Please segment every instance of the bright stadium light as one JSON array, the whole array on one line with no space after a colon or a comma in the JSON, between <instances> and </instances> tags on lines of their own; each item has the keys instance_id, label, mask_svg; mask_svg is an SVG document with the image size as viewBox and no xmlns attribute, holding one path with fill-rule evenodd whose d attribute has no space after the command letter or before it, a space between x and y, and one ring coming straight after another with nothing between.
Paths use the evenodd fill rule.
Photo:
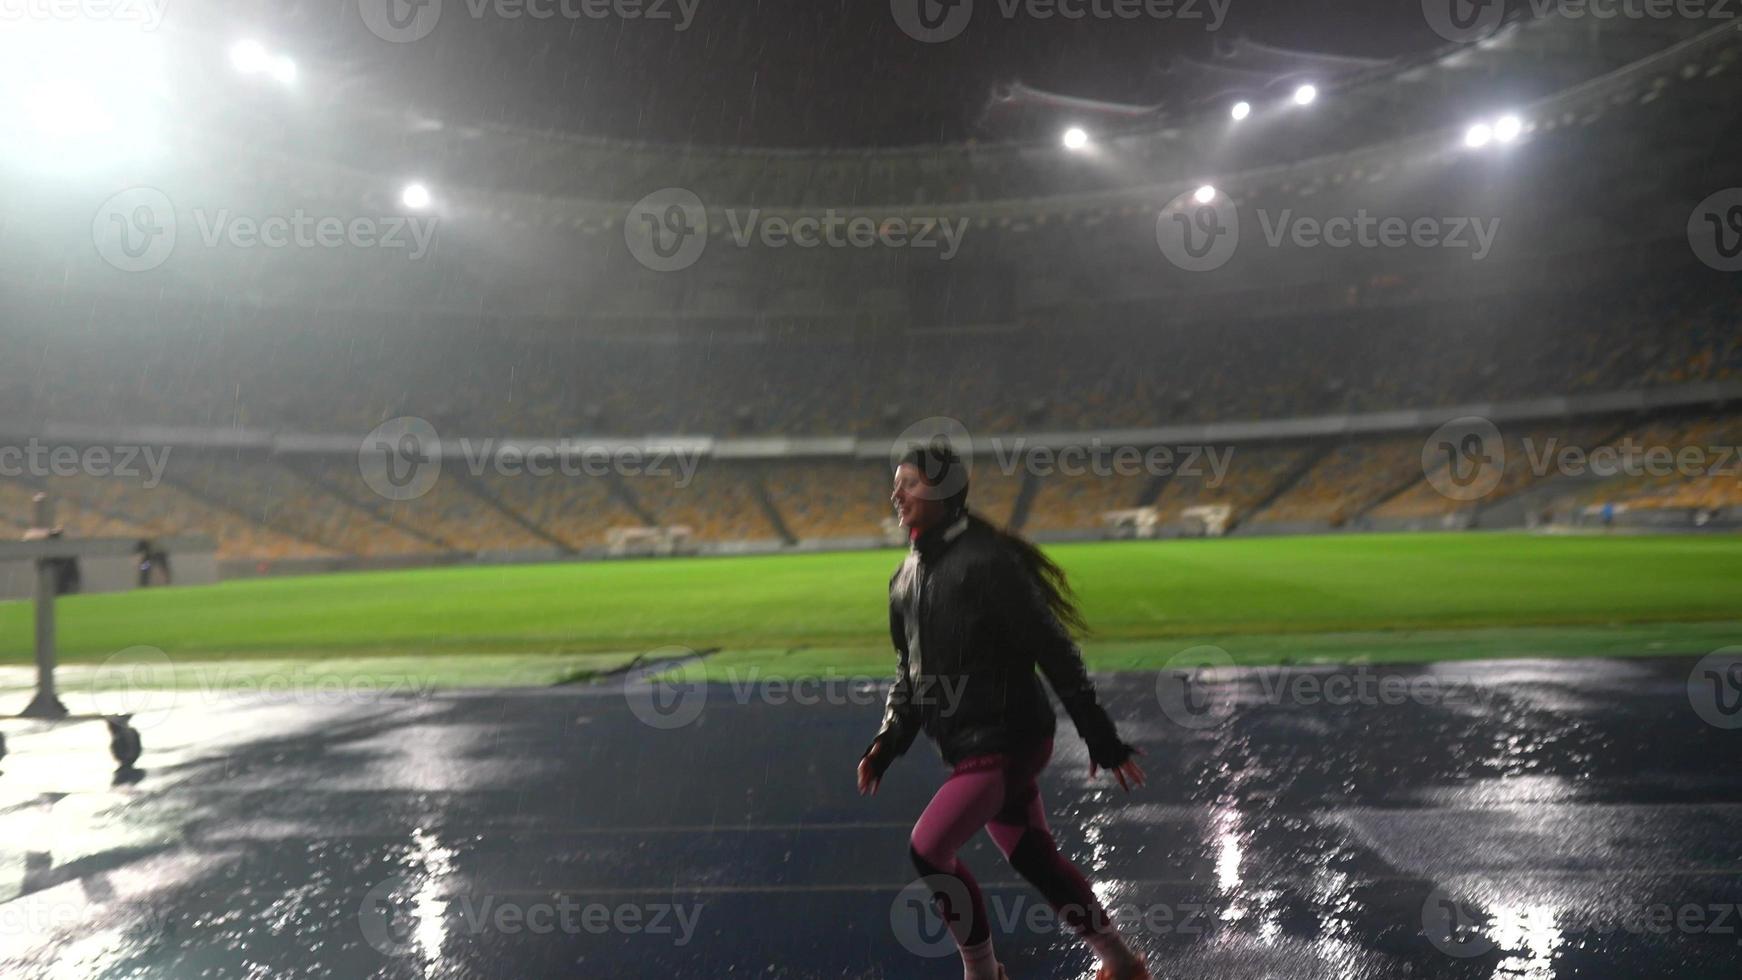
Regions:
<instances>
[{"instance_id":1,"label":"bright stadium light","mask_svg":"<svg viewBox=\"0 0 1742 980\"><path fill-rule=\"evenodd\" d=\"M1464 146L1473 149L1478 149L1484 147L1493 139L1494 133L1493 129L1487 122L1480 122L1470 125L1464 136Z\"/></svg>"},{"instance_id":2,"label":"bright stadium light","mask_svg":"<svg viewBox=\"0 0 1742 980\"><path fill-rule=\"evenodd\" d=\"M286 55L269 52L264 45L254 39L247 39L233 44L229 53L230 61L235 70L244 75L266 75L287 86L293 84L298 76L298 68L295 61Z\"/></svg>"},{"instance_id":3,"label":"bright stadium light","mask_svg":"<svg viewBox=\"0 0 1742 980\"><path fill-rule=\"evenodd\" d=\"M240 73L250 75L265 72L271 67L272 58L258 41L245 40L236 43L230 50L231 65Z\"/></svg>"},{"instance_id":4,"label":"bright stadium light","mask_svg":"<svg viewBox=\"0 0 1742 980\"><path fill-rule=\"evenodd\" d=\"M1296 105L1305 106L1310 104L1316 100L1318 93L1316 86L1309 84L1303 84L1294 89L1293 100Z\"/></svg>"},{"instance_id":5,"label":"bright stadium light","mask_svg":"<svg viewBox=\"0 0 1742 980\"><path fill-rule=\"evenodd\" d=\"M1089 142L1088 133L1079 127L1072 127L1063 132L1062 141L1065 148L1075 151L1084 149Z\"/></svg>"},{"instance_id":6,"label":"bright stadium light","mask_svg":"<svg viewBox=\"0 0 1742 980\"><path fill-rule=\"evenodd\" d=\"M1520 135L1523 127L1523 121L1516 115L1509 114L1500 117L1493 125L1493 134L1496 140L1502 143L1510 143Z\"/></svg>"},{"instance_id":7,"label":"bright stadium light","mask_svg":"<svg viewBox=\"0 0 1742 980\"><path fill-rule=\"evenodd\" d=\"M1199 187L1193 194L1193 198L1197 203L1205 205L1212 203L1216 199L1217 191L1213 186L1205 184Z\"/></svg>"},{"instance_id":8,"label":"bright stadium light","mask_svg":"<svg viewBox=\"0 0 1742 980\"><path fill-rule=\"evenodd\" d=\"M402 191L401 200L406 207L415 210L421 210L429 206L432 199L430 191L424 184L414 182L406 186Z\"/></svg>"},{"instance_id":9,"label":"bright stadium light","mask_svg":"<svg viewBox=\"0 0 1742 980\"><path fill-rule=\"evenodd\" d=\"M43 135L59 139L67 139L96 136L114 131L117 120L96 94L86 90L44 86L22 105L27 117Z\"/></svg>"},{"instance_id":10,"label":"bright stadium light","mask_svg":"<svg viewBox=\"0 0 1742 980\"><path fill-rule=\"evenodd\" d=\"M160 37L127 24L93 21L9 20L0 13L0 148L0 172L18 170L69 178L156 158L163 150L159 123L169 98L167 61Z\"/></svg>"},{"instance_id":11,"label":"bright stadium light","mask_svg":"<svg viewBox=\"0 0 1742 980\"><path fill-rule=\"evenodd\" d=\"M1242 100L1234 104L1231 110L1231 115L1233 120L1238 121L1243 120L1249 116L1251 111L1251 106L1249 102Z\"/></svg>"}]
</instances>

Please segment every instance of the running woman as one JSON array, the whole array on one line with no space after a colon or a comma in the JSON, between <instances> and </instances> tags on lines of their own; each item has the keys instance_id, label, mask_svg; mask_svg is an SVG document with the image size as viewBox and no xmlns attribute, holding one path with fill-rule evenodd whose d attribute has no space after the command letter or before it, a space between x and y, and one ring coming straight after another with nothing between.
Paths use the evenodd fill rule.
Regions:
<instances>
[{"instance_id":1,"label":"running woman","mask_svg":"<svg viewBox=\"0 0 1742 980\"><path fill-rule=\"evenodd\" d=\"M967 511L968 475L962 461L944 444L909 451L895 471L892 502L911 539L910 552L890 582L890 629L899 657L899 674L889 694L881 728L857 765L860 794L875 793L886 770L924 730L953 771L920 817L911 835L912 862L928 883L962 955L965 980L1008 980L994 953L982 891L956 853L984 825L1010 863L1100 958L1099 980L1149 980L1143 958L1127 946L1081 872L1060 853L1046 823L1037 777L1050 759L1056 719L1035 668L1043 673L1089 748L1091 778L1105 768L1126 791L1145 782L1135 748L1123 742L1097 698L1070 630L1084 625L1062 570L1030 543ZM965 897L966 909L952 908L951 895Z\"/></svg>"}]
</instances>

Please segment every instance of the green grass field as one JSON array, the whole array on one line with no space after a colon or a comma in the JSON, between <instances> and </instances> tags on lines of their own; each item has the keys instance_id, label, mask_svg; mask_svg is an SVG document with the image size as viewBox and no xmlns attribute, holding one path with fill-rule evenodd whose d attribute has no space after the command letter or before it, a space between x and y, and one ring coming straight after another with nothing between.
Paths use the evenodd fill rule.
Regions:
<instances>
[{"instance_id":1,"label":"green grass field","mask_svg":"<svg viewBox=\"0 0 1742 980\"><path fill-rule=\"evenodd\" d=\"M1549 537L1512 534L1422 534L1076 544L1049 549L1072 575L1095 633L1084 645L1093 665L1104 670L1156 667L1184 648L1209 642L1248 662L1393 661L1479 657L1701 653L1742 640L1742 538L1732 536ZM252 660L267 663L415 658L433 672L485 683L499 655L533 682L581 676L663 647L720 648L709 670L763 669L772 674L887 673L893 662L887 639L885 589L899 551L865 553L457 568L233 582L207 587L68 597L59 604L62 661L96 663L123 649L143 645L162 649L176 662ZM0 603L0 663L26 664L31 658L30 606Z\"/></svg>"}]
</instances>

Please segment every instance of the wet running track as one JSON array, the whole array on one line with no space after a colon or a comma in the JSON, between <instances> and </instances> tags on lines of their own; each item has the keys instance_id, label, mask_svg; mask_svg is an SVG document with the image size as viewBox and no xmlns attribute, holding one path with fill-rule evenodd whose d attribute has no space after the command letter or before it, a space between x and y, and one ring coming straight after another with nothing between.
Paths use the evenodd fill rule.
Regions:
<instances>
[{"instance_id":1,"label":"wet running track","mask_svg":"<svg viewBox=\"0 0 1742 980\"><path fill-rule=\"evenodd\" d=\"M858 797L851 770L879 712L868 683L789 689L775 685L457 693L226 700L185 692L144 712L145 772L114 782L101 727L5 725L11 751L0 768L0 976L88 978L501 977L958 978L950 942L907 886L906 832L943 775L924 742L892 769L878 797ZM1088 871L1160 978L1736 978L1742 959L1742 669L1687 660L1548 662L1103 677L1103 692L1127 737L1145 748L1152 783L1131 797L1087 779L1083 748L1065 725L1044 787L1060 844ZM964 855L986 886L997 944L1013 979L1088 976L1093 965L981 835Z\"/></svg>"}]
</instances>

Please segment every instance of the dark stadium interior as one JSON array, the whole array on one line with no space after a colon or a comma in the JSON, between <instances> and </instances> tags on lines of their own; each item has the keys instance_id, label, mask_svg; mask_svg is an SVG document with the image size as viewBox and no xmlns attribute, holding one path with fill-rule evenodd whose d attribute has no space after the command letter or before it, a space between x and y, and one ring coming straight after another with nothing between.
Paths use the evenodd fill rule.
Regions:
<instances>
[{"instance_id":1,"label":"dark stadium interior","mask_svg":"<svg viewBox=\"0 0 1742 980\"><path fill-rule=\"evenodd\" d=\"M0 716L0 975L33 978L949 977L957 948L910 889L909 829L946 773L920 744L869 801L850 782L897 671L882 578L932 539L890 504L895 463L944 439L972 472L968 512L1044 547L1114 627L1080 633L1081 656L1151 780L1132 796L1086 774L1088 751L1064 712L1043 786L1058 842L1111 899L1203 923L1134 929L1155 978L1721 978L1741 968L1741 729L1742 531L1742 14L1691 0L1314 0L757 0L0 0L0 696L23 712ZM475 917L477 900L523 913L569 897L637 915L658 906L699 916L681 941L638 922L532 932ZM1089 950L1065 932L1007 921L994 931L1010 979L1096 976ZM985 839L963 852L1002 908L1046 911ZM1335 704L1321 693L1379 674L1409 696ZM820 704L791 702L804 682L838 686ZM1539 576L1495 584L1503 554Z\"/></svg>"}]
</instances>

